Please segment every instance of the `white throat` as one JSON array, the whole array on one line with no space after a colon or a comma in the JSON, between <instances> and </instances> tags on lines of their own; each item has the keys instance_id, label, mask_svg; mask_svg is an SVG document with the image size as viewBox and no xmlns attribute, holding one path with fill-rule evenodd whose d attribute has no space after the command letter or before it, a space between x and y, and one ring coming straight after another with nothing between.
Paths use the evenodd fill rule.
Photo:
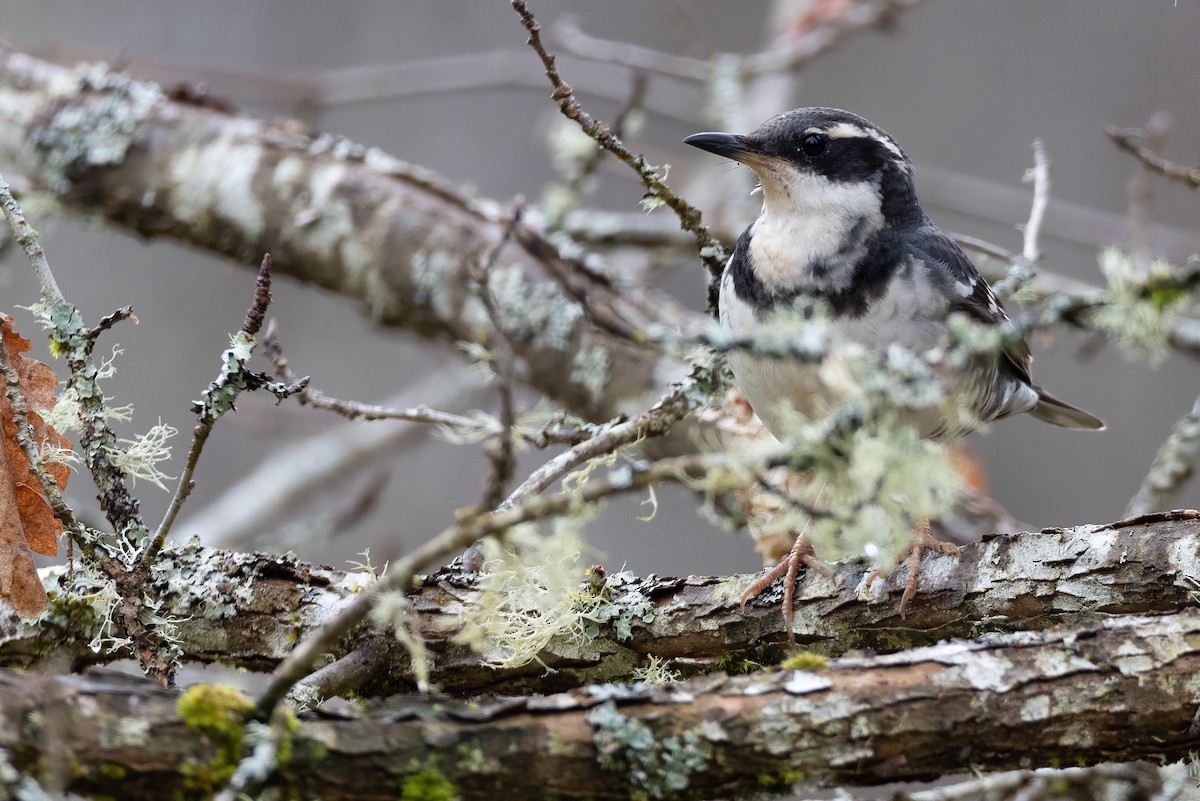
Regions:
<instances>
[{"instance_id":1,"label":"white throat","mask_svg":"<svg viewBox=\"0 0 1200 801\"><path fill-rule=\"evenodd\" d=\"M756 277L768 291L785 292L804 289L821 290L841 290L847 286L852 276L851 269L865 253L864 240L884 226L879 182L835 182L821 176L787 167L760 173L764 197L763 211L752 227L748 254Z\"/></svg>"}]
</instances>

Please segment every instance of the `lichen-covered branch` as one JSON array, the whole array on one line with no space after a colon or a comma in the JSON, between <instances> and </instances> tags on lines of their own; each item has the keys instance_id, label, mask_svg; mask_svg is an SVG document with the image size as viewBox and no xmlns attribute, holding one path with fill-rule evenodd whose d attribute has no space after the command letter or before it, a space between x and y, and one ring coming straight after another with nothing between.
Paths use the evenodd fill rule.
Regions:
<instances>
[{"instance_id":1,"label":"lichen-covered branch","mask_svg":"<svg viewBox=\"0 0 1200 801\"><path fill-rule=\"evenodd\" d=\"M833 577L804 576L797 591L796 635L801 647L830 657L855 649L890 651L984 633L1042 629L1054 624L1122 613L1170 612L1194 606L1200 586L1200 519L1193 512L1149 516L1125 523L999 536L964 548L961 560L931 559L922 573L920 591L901 620L897 608L905 574L864 587L871 566L861 562L837 564ZM480 600L471 575L447 569L431 576L409 597L428 649L432 682L453 693L549 691L596 681L626 679L652 655L687 673L709 668L722 660L775 661L785 653L776 588L742 611L737 600L753 576L626 579L619 586L619 599L590 614L604 621L593 640L555 638L540 656L552 673L536 663L504 670L486 666L479 654L454 639L463 611ZM164 599L158 614L172 620L184 660L224 663L258 671L271 670L303 639L360 596L372 577L310 565L285 556L242 554L206 548L194 542L167 544L152 569L153 591ZM77 665L103 663L123 654L93 652L86 647L96 633L88 602L55 591L47 617L35 625L10 615L0 618L0 665L29 666L54 649L71 656ZM411 685L407 653L387 636L366 628L356 630L328 650L339 657L362 645L386 644L388 667L359 690L380 695Z\"/></svg>"},{"instance_id":2,"label":"lichen-covered branch","mask_svg":"<svg viewBox=\"0 0 1200 801\"><path fill-rule=\"evenodd\" d=\"M263 252L272 253L276 271L360 300L377 322L452 341L485 340L491 325L468 276L500 244L509 216L502 205L463 194L432 173L370 148L328 135L318 135L296 122L259 120L174 98L156 85L97 67L67 69L14 52L0 54L0 162L70 206L88 210L144 236L168 236L257 266ZM634 346L599 329L581 302L563 290L562 281L587 282L587 304L634 331L652 322L671 324L698 317L651 287L624 294L596 273L567 258L537 230L522 222L511 242L500 249L490 276L505 334L519 363L516 377L588 420L606 420L655 396L684 369L662 364L659 352Z\"/></svg>"},{"instance_id":3,"label":"lichen-covered branch","mask_svg":"<svg viewBox=\"0 0 1200 801\"><path fill-rule=\"evenodd\" d=\"M626 799L739 798L806 785L864 785L936 778L949 771L1002 769L1062 763L1085 765L1117 759L1180 760L1200 744L1194 718L1200 691L1200 612L1192 610L1164 616L1130 615L1043 631L953 640L896 654L851 656L805 669L762 671L742 676L710 674L679 685L596 685L557 695L456 701L402 697L362 716L306 715L289 728L265 784L324 798L457 797L467 801L508 797ZM124 676L50 677L0 672L0 743L15 768L38 775L69 755L71 792L116 794L127 799L165 797L189 780L216 791L247 745L235 721L248 702L231 691L172 693ZM47 725L58 725L67 742L38 736ZM438 796L408 795L418 783L441 789Z\"/></svg>"},{"instance_id":4,"label":"lichen-covered branch","mask_svg":"<svg viewBox=\"0 0 1200 801\"><path fill-rule=\"evenodd\" d=\"M1126 508L1126 514L1135 515L1143 514L1168 506L1193 473L1197 459L1200 455L1200 397L1189 412L1175 422L1167 439L1159 449L1142 483Z\"/></svg>"}]
</instances>

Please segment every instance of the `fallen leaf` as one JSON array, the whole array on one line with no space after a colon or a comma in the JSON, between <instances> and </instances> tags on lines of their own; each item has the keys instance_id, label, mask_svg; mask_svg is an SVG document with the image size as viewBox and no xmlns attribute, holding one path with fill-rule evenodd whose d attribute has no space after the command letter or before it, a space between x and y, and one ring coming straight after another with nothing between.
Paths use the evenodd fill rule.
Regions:
<instances>
[{"instance_id":1,"label":"fallen leaf","mask_svg":"<svg viewBox=\"0 0 1200 801\"><path fill-rule=\"evenodd\" d=\"M21 616L34 617L45 608L47 597L38 577L32 553L56 556L58 538L62 532L62 525L55 517L41 485L16 437L17 425L6 393L0 393L0 427L5 446L0 449L0 598L9 601ZM0 312L0 333L30 409L27 417L34 441L47 450L70 450L70 442L46 423L37 412L53 406L58 385L57 374L45 363L20 355L31 349L31 343L13 329L14 318ZM46 469L55 479L60 489L64 489L70 474L68 466L60 461L46 463Z\"/></svg>"}]
</instances>

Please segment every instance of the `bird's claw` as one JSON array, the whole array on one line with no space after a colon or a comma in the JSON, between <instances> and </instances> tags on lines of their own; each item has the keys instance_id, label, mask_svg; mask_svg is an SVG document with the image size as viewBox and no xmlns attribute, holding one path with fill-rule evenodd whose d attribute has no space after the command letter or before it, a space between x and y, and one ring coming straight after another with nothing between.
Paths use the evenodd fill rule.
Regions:
<instances>
[{"instance_id":1,"label":"bird's claw","mask_svg":"<svg viewBox=\"0 0 1200 801\"><path fill-rule=\"evenodd\" d=\"M898 557L896 567L886 575L890 577L902 565L907 564L908 572L899 606L899 614L904 620L907 605L919 589L919 580L924 554L931 552L956 557L962 552L957 545L939 540L933 536L929 523L925 521L915 527L912 539ZM878 579L885 575L881 570L876 569L867 577L866 584L868 588Z\"/></svg>"},{"instance_id":2,"label":"bird's claw","mask_svg":"<svg viewBox=\"0 0 1200 801\"><path fill-rule=\"evenodd\" d=\"M786 635L789 641L794 641L793 623L794 619L794 598L797 576L801 567L814 570L829 578L833 578L833 572L829 565L816 556L815 551L805 536L799 535L788 554L773 568L765 575L750 585L742 595L740 600L743 610L748 601L760 595L780 576L784 576L784 595L781 607Z\"/></svg>"}]
</instances>

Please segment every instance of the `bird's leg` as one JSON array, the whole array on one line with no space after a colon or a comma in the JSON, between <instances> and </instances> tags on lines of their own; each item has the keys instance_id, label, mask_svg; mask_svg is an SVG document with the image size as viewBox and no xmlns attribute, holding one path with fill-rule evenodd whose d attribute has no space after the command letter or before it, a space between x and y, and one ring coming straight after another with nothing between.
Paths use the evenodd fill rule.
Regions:
<instances>
[{"instance_id":1,"label":"bird's leg","mask_svg":"<svg viewBox=\"0 0 1200 801\"><path fill-rule=\"evenodd\" d=\"M889 573L889 577L907 561L908 573L899 606L900 617L904 618L907 604L915 595L918 589L921 566L924 554L931 552L958 557L961 549L955 544L939 540L934 537L928 520L922 520L915 526L912 539L898 557L896 567ZM868 587L883 574L878 568L866 579Z\"/></svg>"},{"instance_id":2,"label":"bird's leg","mask_svg":"<svg viewBox=\"0 0 1200 801\"><path fill-rule=\"evenodd\" d=\"M741 605L743 609L748 601L758 596L780 577L784 576L782 611L785 630L789 641L794 641L793 623L794 617L794 595L797 576L801 566L821 573L827 577L833 578L833 571L829 566L816 556L814 548L802 531L797 537L788 554L767 574L753 583L741 596Z\"/></svg>"}]
</instances>

